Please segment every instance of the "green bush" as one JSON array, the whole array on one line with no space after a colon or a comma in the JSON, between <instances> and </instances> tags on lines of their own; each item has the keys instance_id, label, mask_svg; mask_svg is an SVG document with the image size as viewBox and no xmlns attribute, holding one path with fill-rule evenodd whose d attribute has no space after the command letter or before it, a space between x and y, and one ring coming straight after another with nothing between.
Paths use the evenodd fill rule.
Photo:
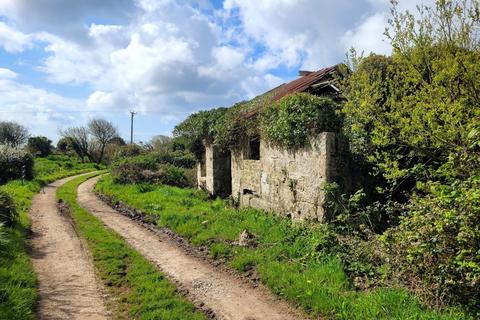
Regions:
<instances>
[{"instance_id":1,"label":"green bush","mask_svg":"<svg viewBox=\"0 0 480 320\"><path fill-rule=\"evenodd\" d=\"M30 137L28 140L27 144L27 148L31 154L40 156L41 157L45 157L49 155L52 151L53 147L51 143L53 142L47 138L43 136L38 136L36 137Z\"/></svg>"},{"instance_id":2,"label":"green bush","mask_svg":"<svg viewBox=\"0 0 480 320\"><path fill-rule=\"evenodd\" d=\"M28 180L33 179L33 168L34 162L32 156L28 153L22 150L18 149L5 145L0 145L0 185L8 181L13 179L24 178Z\"/></svg>"},{"instance_id":3,"label":"green bush","mask_svg":"<svg viewBox=\"0 0 480 320\"><path fill-rule=\"evenodd\" d=\"M183 150L174 150L176 151L166 150L168 151L155 153L153 156L156 158L159 163L168 164L175 165L173 166L184 168L191 168L195 167L197 161L195 155L189 151Z\"/></svg>"},{"instance_id":4,"label":"green bush","mask_svg":"<svg viewBox=\"0 0 480 320\"><path fill-rule=\"evenodd\" d=\"M157 168L157 164L154 158L150 156L134 156L136 157L124 158L119 160L114 163L111 168L111 172L112 176L116 182L121 183L134 183L149 182L153 182L154 175L153 173Z\"/></svg>"},{"instance_id":5,"label":"green bush","mask_svg":"<svg viewBox=\"0 0 480 320\"><path fill-rule=\"evenodd\" d=\"M185 187L189 185L189 182L185 173L185 170L172 165L166 164L161 164L159 168L155 174L155 182L168 185L181 187Z\"/></svg>"},{"instance_id":6,"label":"green bush","mask_svg":"<svg viewBox=\"0 0 480 320\"><path fill-rule=\"evenodd\" d=\"M389 231L382 237L392 258L391 264L401 273L400 277L417 291L421 288L415 286L427 288L427 293L431 301L443 302L442 300L459 303L470 306L480 316L480 238L480 237L480 176L476 176L466 181L456 181L448 185L437 183L428 183L428 195L415 195L409 205L409 215L403 218L400 225L396 228Z\"/></svg>"},{"instance_id":7,"label":"green bush","mask_svg":"<svg viewBox=\"0 0 480 320\"><path fill-rule=\"evenodd\" d=\"M340 118L336 113L338 106L331 98L315 96L307 93L298 93L284 97L269 107L263 110L261 119L262 133L266 139L279 145L286 148L303 147L310 137L321 132L338 132L342 124Z\"/></svg>"},{"instance_id":8,"label":"green bush","mask_svg":"<svg viewBox=\"0 0 480 320\"><path fill-rule=\"evenodd\" d=\"M143 149L139 146L135 144L127 144L129 145L120 146L117 151L115 155L115 159L117 160L122 158L138 156L142 154L143 153Z\"/></svg>"},{"instance_id":9,"label":"green bush","mask_svg":"<svg viewBox=\"0 0 480 320\"><path fill-rule=\"evenodd\" d=\"M119 160L112 165L111 172L112 176L116 182L125 184L128 183L142 184L146 183L163 184L182 187L191 185L191 180L188 176L185 169L176 166L172 164L160 162L155 155L143 155Z\"/></svg>"},{"instance_id":10,"label":"green bush","mask_svg":"<svg viewBox=\"0 0 480 320\"><path fill-rule=\"evenodd\" d=\"M7 226L7 227L13 225L14 222L16 218L16 211L14 203L12 198L5 191L1 190L0 191L0 224Z\"/></svg>"}]
</instances>

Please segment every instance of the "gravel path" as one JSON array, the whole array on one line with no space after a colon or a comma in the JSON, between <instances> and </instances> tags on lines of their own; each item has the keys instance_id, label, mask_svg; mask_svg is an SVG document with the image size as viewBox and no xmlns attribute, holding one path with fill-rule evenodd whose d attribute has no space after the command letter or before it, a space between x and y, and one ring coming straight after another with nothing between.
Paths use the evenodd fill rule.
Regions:
<instances>
[{"instance_id":1,"label":"gravel path","mask_svg":"<svg viewBox=\"0 0 480 320\"><path fill-rule=\"evenodd\" d=\"M37 315L38 319L108 319L107 312L103 302L103 297L101 293L101 288L96 279L90 257L76 234L69 217L62 216L57 209L56 191L58 187L76 177L70 177L55 182L44 187L41 192L34 197L30 212L32 224L32 244L31 257L34 269L38 277L38 288L40 297Z\"/></svg>"},{"instance_id":2,"label":"gravel path","mask_svg":"<svg viewBox=\"0 0 480 320\"><path fill-rule=\"evenodd\" d=\"M277 299L261 286L254 288L245 282L231 275L218 270L213 266L206 262L185 252L185 250L179 247L167 236L155 234L134 221L120 214L99 199L92 190L99 177L95 177L85 182L78 188L78 201L86 209L99 218L109 227L117 232L134 248L151 261L183 290L192 301L213 311L217 319L246 320L256 320L263 319L274 320L301 319L302 317L286 303Z\"/></svg>"}]
</instances>

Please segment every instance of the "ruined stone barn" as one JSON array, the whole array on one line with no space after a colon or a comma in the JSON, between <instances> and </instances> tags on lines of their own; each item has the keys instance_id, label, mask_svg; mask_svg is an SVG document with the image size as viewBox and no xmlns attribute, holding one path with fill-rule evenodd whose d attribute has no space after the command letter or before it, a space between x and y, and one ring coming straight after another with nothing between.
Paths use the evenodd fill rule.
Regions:
<instances>
[{"instance_id":1,"label":"ruined stone barn","mask_svg":"<svg viewBox=\"0 0 480 320\"><path fill-rule=\"evenodd\" d=\"M335 175L335 159L336 153L335 134L331 132L323 132L311 138L305 146L292 150L287 150L270 144L263 140L261 136L256 136L240 142L237 147L227 152L222 151L210 143L204 142L205 149L197 168L198 186L208 191L211 195L230 196L243 207L248 206L275 212L296 220L308 220L323 221L325 217L325 193L323 189L324 184L332 181ZM253 110L242 116L247 120L253 120L266 105L290 94L301 92L306 92L316 95L326 95L338 100L338 90L336 82L340 66L339 65L312 72L300 71L299 78L289 83L284 84L264 94L254 98L262 102Z\"/></svg>"}]
</instances>

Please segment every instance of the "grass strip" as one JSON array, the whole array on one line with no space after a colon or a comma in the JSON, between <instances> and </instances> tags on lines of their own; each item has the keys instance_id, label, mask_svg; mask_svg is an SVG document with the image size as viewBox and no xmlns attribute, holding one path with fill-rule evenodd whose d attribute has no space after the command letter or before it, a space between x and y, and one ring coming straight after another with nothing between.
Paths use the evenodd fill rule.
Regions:
<instances>
[{"instance_id":1,"label":"grass strip","mask_svg":"<svg viewBox=\"0 0 480 320\"><path fill-rule=\"evenodd\" d=\"M37 279L27 252L27 234L30 227L30 221L28 215L28 210L34 197L44 185L64 177L96 170L103 167L90 163L81 163L68 156L57 155L35 159L35 179L27 181L14 180L0 186L4 190L13 198L19 218L12 228L2 228L2 232L0 248L0 319L30 320L34 318L37 299Z\"/></svg>"},{"instance_id":2,"label":"grass strip","mask_svg":"<svg viewBox=\"0 0 480 320\"><path fill-rule=\"evenodd\" d=\"M167 227L187 238L194 246L209 246L211 257L226 259L232 267L242 272L254 270L264 284L276 294L296 304L313 316L323 316L333 319L470 319L465 314L456 310L435 311L423 307L417 299L404 290L395 288L383 288L365 292L355 291L344 271L342 261L330 251L332 236L330 229L325 225L310 226L292 223L288 220L252 208L236 209L229 206L227 202L219 199L210 202L205 193L195 189L185 189L168 186L151 186L127 184L116 184L109 175L100 180L96 187L97 191L113 199L119 200L133 208L141 210L160 226ZM243 230L247 230L256 236L257 246L243 247L236 245L236 241Z\"/></svg>"},{"instance_id":3,"label":"grass strip","mask_svg":"<svg viewBox=\"0 0 480 320\"><path fill-rule=\"evenodd\" d=\"M180 320L189 319L205 319L205 315L194 307L192 303L180 295L173 284L147 260L143 256L133 249L115 232L105 227L101 221L81 207L76 201L77 187L83 182L93 175L79 177L69 182L57 190L57 196L69 205L72 217L78 232L86 241L93 258L97 273L116 301L112 306L115 319L176 319Z\"/></svg>"}]
</instances>

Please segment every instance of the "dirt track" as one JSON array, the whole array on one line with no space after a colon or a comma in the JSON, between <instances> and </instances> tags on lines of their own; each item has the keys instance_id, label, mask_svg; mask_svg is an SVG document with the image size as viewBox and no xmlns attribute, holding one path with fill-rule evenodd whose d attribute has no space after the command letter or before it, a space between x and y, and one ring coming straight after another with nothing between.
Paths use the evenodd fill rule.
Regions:
<instances>
[{"instance_id":1,"label":"dirt track","mask_svg":"<svg viewBox=\"0 0 480 320\"><path fill-rule=\"evenodd\" d=\"M104 305L100 288L96 280L91 260L74 230L69 218L61 215L56 206L57 201L55 194L58 187L76 177L70 177L55 182L44 187L42 191L34 197L30 213L32 224L32 250L31 255L34 269L38 276L38 286L40 299L38 309L38 319L108 319L107 312Z\"/></svg>"},{"instance_id":2,"label":"dirt track","mask_svg":"<svg viewBox=\"0 0 480 320\"><path fill-rule=\"evenodd\" d=\"M287 303L278 300L274 297L263 287L254 288L233 276L220 271L206 262L190 255L180 248L167 236L157 235L135 222L120 214L104 203L91 191L99 177L84 182L78 189L78 201L86 209L101 219L106 225L120 234L134 248L155 264L172 280L187 293L187 296L198 304L202 304L213 312L218 319L245 320L264 319L273 320L302 319Z\"/></svg>"}]
</instances>

